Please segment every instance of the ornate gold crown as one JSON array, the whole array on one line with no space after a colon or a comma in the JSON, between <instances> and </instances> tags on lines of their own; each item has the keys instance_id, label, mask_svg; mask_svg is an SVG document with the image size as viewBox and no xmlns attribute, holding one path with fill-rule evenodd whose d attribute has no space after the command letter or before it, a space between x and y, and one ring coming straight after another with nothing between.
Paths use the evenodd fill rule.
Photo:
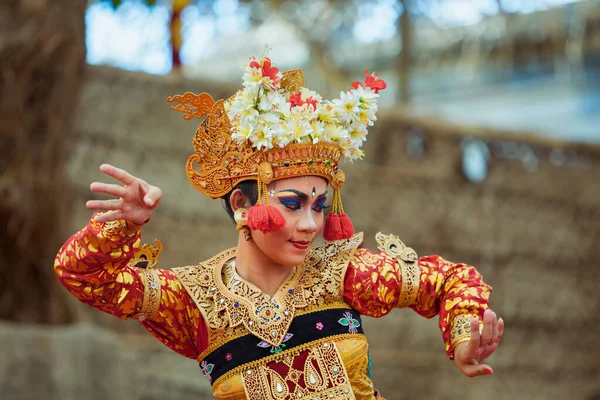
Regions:
<instances>
[{"instance_id":1,"label":"ornate gold crown","mask_svg":"<svg viewBox=\"0 0 600 400\"><path fill-rule=\"evenodd\" d=\"M279 212L270 207L266 185L274 180L307 175L320 176L328 180L334 190L332 209L326 224L324 236L326 240L350 237L353 232L352 224L344 214L339 191L345 181L345 176L338 166L342 157L352 160L362 157L361 145L366 139L367 127L373 125L377 108L378 91L384 89L386 85L376 74L367 75L365 83L354 82L352 90L340 93L340 98L331 101L323 100L319 94L304 87L304 77L301 70L292 70L281 73L272 65L270 59L264 57L258 60L253 58L245 68L243 89L228 99L215 101L207 92L199 95L189 92L167 98L174 110L182 112L185 120L205 117L199 126L193 139L195 154L189 157L186 166L187 177L196 189L214 199L224 196L244 180L256 180L258 184L258 203L249 210L248 227L266 232L280 229L286 223Z\"/></svg>"},{"instance_id":2,"label":"ornate gold crown","mask_svg":"<svg viewBox=\"0 0 600 400\"><path fill-rule=\"evenodd\" d=\"M267 161L272 167L272 180L304 175L314 175L321 176L331 181L336 174L342 154L339 146L333 142L307 143L290 143L284 148L274 148L264 151L255 149L249 141L239 144L231 136L231 123L224 108L225 100L214 101L208 93L198 95L188 92L183 95L176 95L168 98L167 102L178 102L171 108L182 113L185 120L207 116L197 129L193 142L196 154L190 156L186 164L186 171L188 179L197 190L214 199L222 197L229 192L239 183L245 180L257 179L260 165ZM284 71L281 83L282 88L289 93L298 92L304 85L304 77L301 70ZM195 169L196 164L200 170Z\"/></svg>"}]
</instances>

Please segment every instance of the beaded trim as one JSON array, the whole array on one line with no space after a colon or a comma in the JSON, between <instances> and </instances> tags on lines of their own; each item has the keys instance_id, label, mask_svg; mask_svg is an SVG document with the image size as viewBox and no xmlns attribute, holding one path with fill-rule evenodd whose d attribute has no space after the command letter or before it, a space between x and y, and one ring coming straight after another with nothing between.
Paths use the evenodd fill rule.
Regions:
<instances>
[{"instance_id":1,"label":"beaded trim","mask_svg":"<svg viewBox=\"0 0 600 400\"><path fill-rule=\"evenodd\" d=\"M215 342L210 345L195 359L199 362L203 361L210 354L220 347L232 341L240 338L250 333L246 331L243 331L227 337L224 341ZM308 308L297 310L295 316L301 316L316 312L332 309L352 309L347 303L343 302L335 302L323 306L313 307L309 306Z\"/></svg>"},{"instance_id":2,"label":"beaded trim","mask_svg":"<svg viewBox=\"0 0 600 400\"><path fill-rule=\"evenodd\" d=\"M366 341L366 338L364 334L340 334L317 340L300 345L292 349L286 350L282 352L265 357L259 360L253 361L249 363L243 364L229 371L213 382L213 387L218 385L227 380L250 369L254 369L261 366L269 363L283 360L287 357L291 356L295 357L304 351L313 347L317 347L322 344L329 343L335 344L335 342L342 340L348 340L357 339ZM337 352L337 346L335 346L336 350Z\"/></svg>"},{"instance_id":3,"label":"beaded trim","mask_svg":"<svg viewBox=\"0 0 600 400\"><path fill-rule=\"evenodd\" d=\"M454 348L460 343L470 340L471 336L471 328L470 323L473 318L477 318L477 316L472 314L460 314L453 318L452 324L451 335L451 340L452 348ZM482 324L479 325L482 326Z\"/></svg>"},{"instance_id":4,"label":"beaded trim","mask_svg":"<svg viewBox=\"0 0 600 400\"><path fill-rule=\"evenodd\" d=\"M416 299L420 282L420 270L418 264L418 257L416 253L413 249L408 247L395 235L387 235L380 232L376 234L376 240L378 244L378 249L396 258L401 267L402 277L402 284L399 298L396 308L402 308L409 307L415 304Z\"/></svg>"},{"instance_id":5,"label":"beaded trim","mask_svg":"<svg viewBox=\"0 0 600 400\"><path fill-rule=\"evenodd\" d=\"M159 310L161 295L161 286L159 277L157 271L153 269L140 269L140 275L144 283L144 292L143 301L140 313L136 315L136 318L140 320L148 319L153 320L157 315Z\"/></svg>"}]
</instances>

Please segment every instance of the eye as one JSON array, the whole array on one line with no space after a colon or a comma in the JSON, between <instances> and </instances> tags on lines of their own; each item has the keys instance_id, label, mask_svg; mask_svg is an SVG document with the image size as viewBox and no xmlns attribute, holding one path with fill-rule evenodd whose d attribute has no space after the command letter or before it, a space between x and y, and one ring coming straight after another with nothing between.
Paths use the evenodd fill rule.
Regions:
<instances>
[{"instance_id":1,"label":"eye","mask_svg":"<svg viewBox=\"0 0 600 400\"><path fill-rule=\"evenodd\" d=\"M322 210L329 208L328 206L325 206L325 201L323 201L318 203L313 206L313 210L316 212L320 213L324 211Z\"/></svg>"},{"instance_id":2,"label":"eye","mask_svg":"<svg viewBox=\"0 0 600 400\"><path fill-rule=\"evenodd\" d=\"M291 210L297 210L301 208L301 205L299 201L294 199L291 199L281 198L279 199L282 205Z\"/></svg>"}]
</instances>

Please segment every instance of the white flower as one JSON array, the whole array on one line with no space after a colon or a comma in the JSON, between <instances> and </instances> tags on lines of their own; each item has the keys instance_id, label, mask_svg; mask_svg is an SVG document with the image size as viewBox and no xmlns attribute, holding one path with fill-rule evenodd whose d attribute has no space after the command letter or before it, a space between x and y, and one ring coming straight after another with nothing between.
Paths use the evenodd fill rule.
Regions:
<instances>
[{"instance_id":1,"label":"white flower","mask_svg":"<svg viewBox=\"0 0 600 400\"><path fill-rule=\"evenodd\" d=\"M236 96L229 107L228 114L229 119L234 120L236 116L242 119L253 118L258 116L258 111L255 107L255 101L256 97L255 92L256 91L245 89Z\"/></svg>"},{"instance_id":2,"label":"white flower","mask_svg":"<svg viewBox=\"0 0 600 400\"><path fill-rule=\"evenodd\" d=\"M377 100L380 94L375 93L371 88L360 86L356 89L352 90L359 99L360 104L362 108L366 109L370 109L377 106Z\"/></svg>"},{"instance_id":3,"label":"white flower","mask_svg":"<svg viewBox=\"0 0 600 400\"><path fill-rule=\"evenodd\" d=\"M315 144L319 142L324 140L326 125L325 123L316 119L311 122L312 134L311 132L312 143Z\"/></svg>"},{"instance_id":4,"label":"white flower","mask_svg":"<svg viewBox=\"0 0 600 400\"><path fill-rule=\"evenodd\" d=\"M292 132L293 141L298 142L302 142L304 138L308 138L308 136L312 134L313 130L308 119L303 118L302 114L295 114L288 124L288 131Z\"/></svg>"},{"instance_id":5,"label":"white flower","mask_svg":"<svg viewBox=\"0 0 600 400\"><path fill-rule=\"evenodd\" d=\"M357 119L360 124L367 126L373 126L376 119L375 112L374 112L370 110L363 110L361 109L358 114L358 118Z\"/></svg>"},{"instance_id":6,"label":"white flower","mask_svg":"<svg viewBox=\"0 0 600 400\"><path fill-rule=\"evenodd\" d=\"M359 108L360 102L359 97L355 95L351 92L340 92L340 99L334 99L332 102L335 107L335 112L340 122L348 123L349 124L353 122L358 119Z\"/></svg>"},{"instance_id":7,"label":"white flower","mask_svg":"<svg viewBox=\"0 0 600 400\"><path fill-rule=\"evenodd\" d=\"M325 104L318 107L317 111L318 119L326 123L330 123L335 121L335 117L333 109L330 104Z\"/></svg>"},{"instance_id":8,"label":"white flower","mask_svg":"<svg viewBox=\"0 0 600 400\"><path fill-rule=\"evenodd\" d=\"M246 122L242 123L237 127L232 129L233 133L232 135L232 139L236 140L238 143L242 143L249 139L250 136L253 130L254 129L252 125L247 123Z\"/></svg>"},{"instance_id":9,"label":"white flower","mask_svg":"<svg viewBox=\"0 0 600 400\"><path fill-rule=\"evenodd\" d=\"M259 118L260 122L268 125L274 125L280 123L281 118L279 113L269 111L259 115L258 120Z\"/></svg>"},{"instance_id":10,"label":"white flower","mask_svg":"<svg viewBox=\"0 0 600 400\"><path fill-rule=\"evenodd\" d=\"M260 87L263 82L262 70L259 68L254 68L249 66L251 65L246 65L244 74L243 75L243 87Z\"/></svg>"},{"instance_id":11,"label":"white flower","mask_svg":"<svg viewBox=\"0 0 600 400\"><path fill-rule=\"evenodd\" d=\"M362 142L366 141L367 131L366 126L358 124L353 124L349 129L349 137L350 143L352 147L359 148L362 146Z\"/></svg>"},{"instance_id":12,"label":"white flower","mask_svg":"<svg viewBox=\"0 0 600 400\"><path fill-rule=\"evenodd\" d=\"M326 141L332 142L341 145L347 141L349 141L349 134L347 130L338 125L334 124L328 124L323 132L324 137L328 139Z\"/></svg>"},{"instance_id":13,"label":"white flower","mask_svg":"<svg viewBox=\"0 0 600 400\"><path fill-rule=\"evenodd\" d=\"M269 149L273 147L273 133L269 126L261 125L256 127L250 134L248 137L256 149L261 150L261 148Z\"/></svg>"},{"instance_id":14,"label":"white flower","mask_svg":"<svg viewBox=\"0 0 600 400\"><path fill-rule=\"evenodd\" d=\"M351 162L358 159L362 159L364 157L364 153L362 150L352 147L348 147L347 149L343 149L345 150L344 157L345 161L347 161Z\"/></svg>"}]
</instances>

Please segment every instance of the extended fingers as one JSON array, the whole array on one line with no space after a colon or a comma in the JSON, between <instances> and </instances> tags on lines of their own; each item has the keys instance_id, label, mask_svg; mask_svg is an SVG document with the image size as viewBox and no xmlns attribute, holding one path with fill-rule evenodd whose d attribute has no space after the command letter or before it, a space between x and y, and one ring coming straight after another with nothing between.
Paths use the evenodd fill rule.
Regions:
<instances>
[{"instance_id":1,"label":"extended fingers","mask_svg":"<svg viewBox=\"0 0 600 400\"><path fill-rule=\"evenodd\" d=\"M135 179L133 176L124 170L113 166L109 164L102 164L99 169L104 173L118 180L127 185L131 184Z\"/></svg>"},{"instance_id":2,"label":"extended fingers","mask_svg":"<svg viewBox=\"0 0 600 400\"><path fill-rule=\"evenodd\" d=\"M484 313L484 319L483 330L481 340L481 345L487 345L491 343L494 343L495 339L494 335L498 336L496 332L496 326L497 322L496 315L491 309L487 309Z\"/></svg>"},{"instance_id":3,"label":"extended fingers","mask_svg":"<svg viewBox=\"0 0 600 400\"><path fill-rule=\"evenodd\" d=\"M106 194L118 197L124 197L128 191L125 187L114 184L109 184L98 182L93 182L90 186L90 191L97 193Z\"/></svg>"},{"instance_id":4,"label":"extended fingers","mask_svg":"<svg viewBox=\"0 0 600 400\"><path fill-rule=\"evenodd\" d=\"M122 214L120 210L113 210L115 211L110 211L103 214L97 215L94 219L98 222L104 222L104 223L118 220L122 218Z\"/></svg>"},{"instance_id":5,"label":"extended fingers","mask_svg":"<svg viewBox=\"0 0 600 400\"><path fill-rule=\"evenodd\" d=\"M499 343L503 335L504 331L504 320L501 318L498 319L497 328L497 332L496 343Z\"/></svg>"},{"instance_id":6,"label":"extended fingers","mask_svg":"<svg viewBox=\"0 0 600 400\"><path fill-rule=\"evenodd\" d=\"M86 202L86 207L91 210L117 210L121 208L123 203L121 199L111 199L109 200L91 200Z\"/></svg>"}]
</instances>

